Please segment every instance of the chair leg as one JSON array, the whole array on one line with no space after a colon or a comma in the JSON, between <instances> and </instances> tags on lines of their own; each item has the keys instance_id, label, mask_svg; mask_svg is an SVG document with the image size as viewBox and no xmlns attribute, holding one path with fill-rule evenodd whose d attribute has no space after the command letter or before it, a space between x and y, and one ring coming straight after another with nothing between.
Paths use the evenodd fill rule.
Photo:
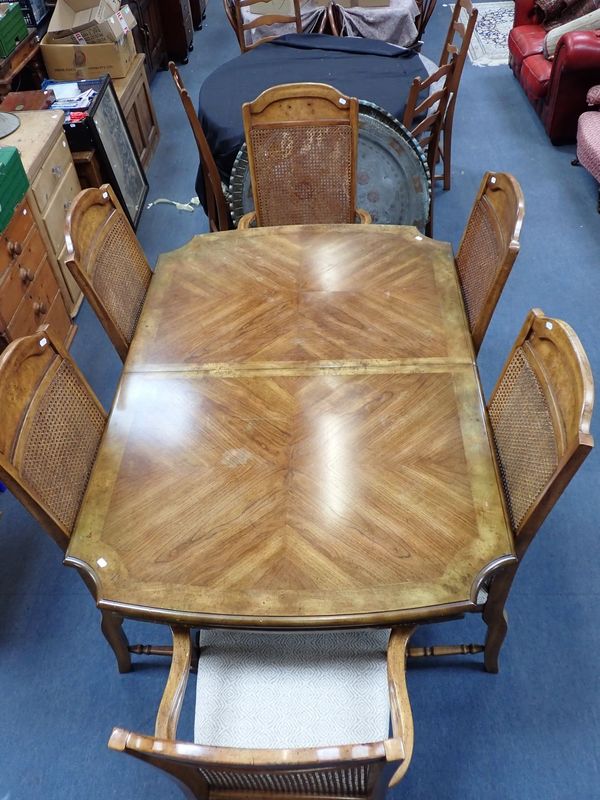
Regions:
<instances>
[{"instance_id":1,"label":"chair leg","mask_svg":"<svg viewBox=\"0 0 600 800\"><path fill-rule=\"evenodd\" d=\"M113 651L117 661L118 668L120 673L125 673L130 671L132 666L128 640L122 628L123 621L123 617L113 612L102 610L102 617L101 628L102 632Z\"/></svg>"},{"instance_id":2,"label":"chair leg","mask_svg":"<svg viewBox=\"0 0 600 800\"><path fill-rule=\"evenodd\" d=\"M443 187L446 192L451 189L451 156L452 124L451 124L444 127L443 133L442 150L443 172Z\"/></svg>"},{"instance_id":3,"label":"chair leg","mask_svg":"<svg viewBox=\"0 0 600 800\"><path fill-rule=\"evenodd\" d=\"M500 613L494 612L488 616L485 610L483 617L488 627L485 643L484 656L484 667L487 672L497 674L499 670L498 664L500 651L506 636L508 629L508 620L506 610L502 609Z\"/></svg>"}]
</instances>

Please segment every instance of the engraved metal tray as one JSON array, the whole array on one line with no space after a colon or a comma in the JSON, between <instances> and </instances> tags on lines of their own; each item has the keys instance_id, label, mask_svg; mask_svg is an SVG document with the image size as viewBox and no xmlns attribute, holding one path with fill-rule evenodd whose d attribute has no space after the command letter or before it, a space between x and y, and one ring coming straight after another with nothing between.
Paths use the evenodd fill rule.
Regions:
<instances>
[{"instance_id":1,"label":"engraved metal tray","mask_svg":"<svg viewBox=\"0 0 600 800\"><path fill-rule=\"evenodd\" d=\"M402 124L384 110L372 103L360 100L359 105L359 130L357 176L357 206L369 212L374 223L382 224L413 225L423 232L429 213L431 183L425 155L421 147ZM246 146L244 142L237 155L230 177L229 198L231 213L236 226L243 215L254 209Z\"/></svg>"}]
</instances>

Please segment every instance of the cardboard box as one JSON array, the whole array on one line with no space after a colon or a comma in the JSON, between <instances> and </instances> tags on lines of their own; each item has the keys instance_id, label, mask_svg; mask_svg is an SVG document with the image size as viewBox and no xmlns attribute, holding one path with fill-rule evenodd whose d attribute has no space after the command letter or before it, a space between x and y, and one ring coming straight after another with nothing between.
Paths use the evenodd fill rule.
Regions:
<instances>
[{"instance_id":1,"label":"cardboard box","mask_svg":"<svg viewBox=\"0 0 600 800\"><path fill-rule=\"evenodd\" d=\"M51 39L71 38L74 43L85 43L98 42L98 37L103 34L111 35L110 41L117 41L123 32L114 31L110 24L104 23L119 10L120 0L57 0L56 7L49 23L47 32Z\"/></svg>"},{"instance_id":2,"label":"cardboard box","mask_svg":"<svg viewBox=\"0 0 600 800\"><path fill-rule=\"evenodd\" d=\"M108 74L114 78L125 77L132 64L136 54L135 45L130 31L119 42L113 43L76 45L56 43L46 35L41 42L41 52L49 77L58 80L76 80L88 78L95 78Z\"/></svg>"},{"instance_id":3,"label":"cardboard box","mask_svg":"<svg viewBox=\"0 0 600 800\"><path fill-rule=\"evenodd\" d=\"M138 23L127 4L110 17L78 31L60 32L49 32L52 41L63 44L69 43L76 44L97 44L118 41Z\"/></svg>"}]
</instances>

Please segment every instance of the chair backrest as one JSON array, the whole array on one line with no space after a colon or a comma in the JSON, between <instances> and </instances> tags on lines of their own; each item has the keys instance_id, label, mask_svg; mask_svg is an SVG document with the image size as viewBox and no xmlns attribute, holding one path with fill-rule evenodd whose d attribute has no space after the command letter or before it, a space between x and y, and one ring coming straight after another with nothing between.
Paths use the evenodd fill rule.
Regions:
<instances>
[{"instance_id":1,"label":"chair backrest","mask_svg":"<svg viewBox=\"0 0 600 800\"><path fill-rule=\"evenodd\" d=\"M276 86L263 92L255 101L243 105L242 110L257 222L258 226L317 223L351 223L355 221L356 168L358 133L358 101L325 84L308 83Z\"/></svg>"},{"instance_id":2,"label":"chair backrest","mask_svg":"<svg viewBox=\"0 0 600 800\"><path fill-rule=\"evenodd\" d=\"M481 183L456 256L456 264L475 352L478 352L495 308L519 250L519 240L524 214L524 199L520 185L511 174L486 172Z\"/></svg>"},{"instance_id":3,"label":"chair backrest","mask_svg":"<svg viewBox=\"0 0 600 800\"><path fill-rule=\"evenodd\" d=\"M456 62L452 78L451 92L457 92L479 11L472 5L471 0L457 0L453 8L451 19L439 61L439 66L447 65L454 55Z\"/></svg>"},{"instance_id":4,"label":"chair backrest","mask_svg":"<svg viewBox=\"0 0 600 800\"><path fill-rule=\"evenodd\" d=\"M46 325L36 333L13 341L0 356L0 479L34 516L64 551L70 538L106 423L106 414L92 390L60 342L54 338Z\"/></svg>"},{"instance_id":5,"label":"chair backrest","mask_svg":"<svg viewBox=\"0 0 600 800\"><path fill-rule=\"evenodd\" d=\"M393 630L388 645L387 663L390 705L393 738L373 743L312 748L275 750L216 747L176 741L177 726L191 664L191 645L189 631L173 628L174 650L171 670L157 717L154 737L134 733L118 728L114 729L109 742L110 749L126 752L159 767L177 781L188 798L208 798L211 791L219 791L224 796L255 798L291 796L371 798L376 791L381 791L384 780L392 787L401 780L407 770L412 753L413 739L412 719L405 681L406 648L414 627ZM393 765L393 776L384 775L385 765Z\"/></svg>"},{"instance_id":6,"label":"chair backrest","mask_svg":"<svg viewBox=\"0 0 600 800\"><path fill-rule=\"evenodd\" d=\"M593 446L593 439L589 431L594 399L593 379L588 359L576 334L565 322L545 316L541 310L535 308L529 314L513 347L488 403L488 411L507 508L515 538L517 556L522 558L529 544L548 513Z\"/></svg>"},{"instance_id":7,"label":"chair backrest","mask_svg":"<svg viewBox=\"0 0 600 800\"><path fill-rule=\"evenodd\" d=\"M239 38L237 24L235 6L234 0L223 0L223 4L227 20L232 28L239 43Z\"/></svg>"},{"instance_id":8,"label":"chair backrest","mask_svg":"<svg viewBox=\"0 0 600 800\"><path fill-rule=\"evenodd\" d=\"M106 184L100 187L83 189L75 198L69 210L65 224L65 236L67 248L67 264L73 276L100 320L122 360L126 358L144 302L152 274L144 253L110 185Z\"/></svg>"},{"instance_id":9,"label":"chair backrest","mask_svg":"<svg viewBox=\"0 0 600 800\"><path fill-rule=\"evenodd\" d=\"M169 62L169 68L183 105L193 132L198 149L204 181L207 215L210 229L214 231L224 231L232 228L232 222L223 190L220 175L197 114L196 110L184 85L177 67L173 62Z\"/></svg>"},{"instance_id":10,"label":"chair backrest","mask_svg":"<svg viewBox=\"0 0 600 800\"><path fill-rule=\"evenodd\" d=\"M247 8L252 12L252 6L266 1L264 0L234 0L238 39L241 51L245 52L259 45L276 38L277 34L270 36L265 36L254 42L247 42L246 33L260 27L266 27L276 24L295 24L297 34L302 32L302 25L300 7L300 0L285 0L286 4L293 3L293 14L277 13L277 9L283 5L284 0L271 0L274 12L257 16L250 21L244 22L242 9Z\"/></svg>"},{"instance_id":11,"label":"chair backrest","mask_svg":"<svg viewBox=\"0 0 600 800\"><path fill-rule=\"evenodd\" d=\"M435 9L437 0L417 0L417 5L419 9L419 13L416 19L417 27L417 41L421 41L425 32L426 27Z\"/></svg>"},{"instance_id":12,"label":"chair backrest","mask_svg":"<svg viewBox=\"0 0 600 800\"><path fill-rule=\"evenodd\" d=\"M415 77L410 88L404 112L403 124L418 141L427 154L427 159L430 173L433 177L442 123L443 124L449 99L455 65L455 56L448 63L441 66L425 78Z\"/></svg>"}]
</instances>

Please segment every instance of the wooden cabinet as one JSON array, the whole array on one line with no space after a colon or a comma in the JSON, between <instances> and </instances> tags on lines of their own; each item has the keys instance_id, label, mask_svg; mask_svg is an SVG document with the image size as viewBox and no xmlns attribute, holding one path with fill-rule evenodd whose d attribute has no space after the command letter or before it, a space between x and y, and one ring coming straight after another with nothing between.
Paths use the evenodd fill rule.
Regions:
<instances>
[{"instance_id":1,"label":"wooden cabinet","mask_svg":"<svg viewBox=\"0 0 600 800\"><path fill-rule=\"evenodd\" d=\"M114 80L113 84L137 152L143 167L146 171L157 146L159 138L159 129L156 114L144 68L144 54L137 54L132 67L125 78Z\"/></svg>"},{"instance_id":2,"label":"wooden cabinet","mask_svg":"<svg viewBox=\"0 0 600 800\"><path fill-rule=\"evenodd\" d=\"M193 35L194 29L190 4L190 0L162 0L160 7L162 15L163 28L167 53L169 57L184 64L188 63L188 51L193 50Z\"/></svg>"},{"instance_id":3,"label":"wooden cabinet","mask_svg":"<svg viewBox=\"0 0 600 800\"><path fill-rule=\"evenodd\" d=\"M148 81L151 82L157 70L166 67L167 61L167 54L163 32L163 24L160 8L161 0L129 0L129 6L136 19L138 24L132 31L138 53L144 53L146 57L145 65Z\"/></svg>"},{"instance_id":4,"label":"wooden cabinet","mask_svg":"<svg viewBox=\"0 0 600 800\"><path fill-rule=\"evenodd\" d=\"M204 20L206 13L206 0L190 0L190 5L194 29L198 30L202 29Z\"/></svg>"},{"instance_id":5,"label":"wooden cabinet","mask_svg":"<svg viewBox=\"0 0 600 800\"><path fill-rule=\"evenodd\" d=\"M82 294L64 261L64 222L67 211L72 201L81 188L66 139L63 132L63 113L49 110L17 112L22 124L18 130L2 140L3 144L17 147L30 182L29 200L32 214L45 245L48 262L62 293L68 313L73 317L79 308L82 298Z\"/></svg>"},{"instance_id":6,"label":"wooden cabinet","mask_svg":"<svg viewBox=\"0 0 600 800\"><path fill-rule=\"evenodd\" d=\"M71 321L49 258L47 247L36 221L32 206L32 195L29 191L27 196L16 208L10 223L0 237L0 351L15 338L32 333L42 324L49 324L56 335L69 347L77 328Z\"/></svg>"}]
</instances>

